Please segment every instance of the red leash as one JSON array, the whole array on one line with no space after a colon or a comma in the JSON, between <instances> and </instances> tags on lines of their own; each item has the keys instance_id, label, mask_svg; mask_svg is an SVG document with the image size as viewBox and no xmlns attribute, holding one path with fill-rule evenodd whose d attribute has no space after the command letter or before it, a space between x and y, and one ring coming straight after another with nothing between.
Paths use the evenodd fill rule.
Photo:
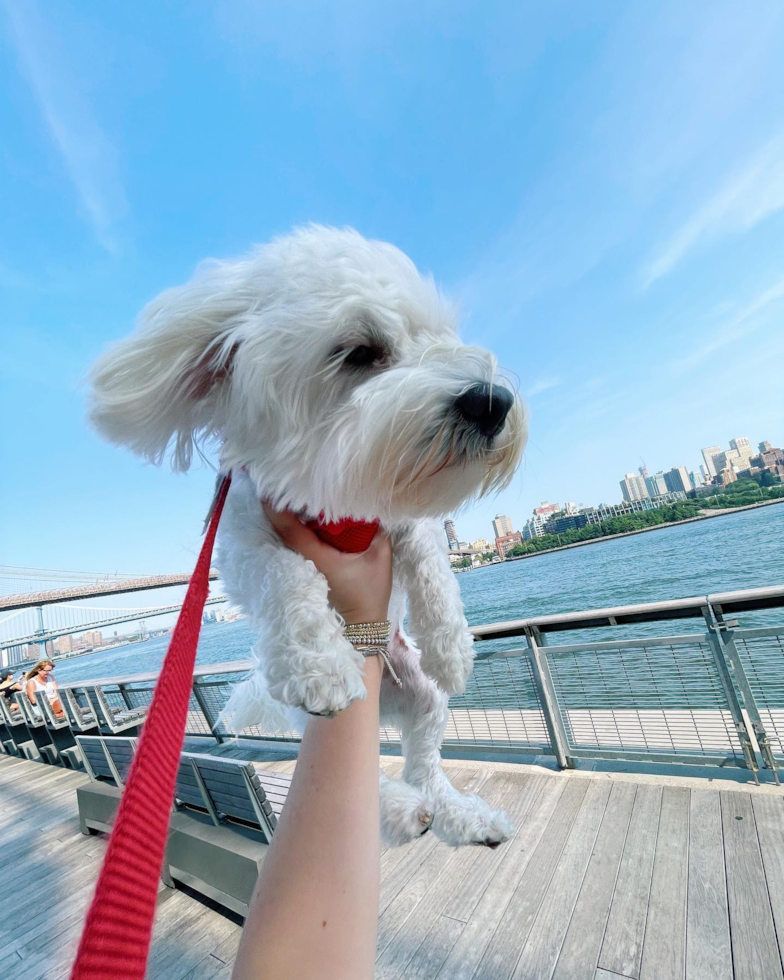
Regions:
<instances>
[{"instance_id":1,"label":"red leash","mask_svg":"<svg viewBox=\"0 0 784 980\"><path fill-rule=\"evenodd\" d=\"M164 661L117 814L72 972L70 980L144 980L174 791L187 718L193 670L204 606L209 592L209 570L216 532L231 479L225 476L217 492L202 548Z\"/></svg>"}]
</instances>

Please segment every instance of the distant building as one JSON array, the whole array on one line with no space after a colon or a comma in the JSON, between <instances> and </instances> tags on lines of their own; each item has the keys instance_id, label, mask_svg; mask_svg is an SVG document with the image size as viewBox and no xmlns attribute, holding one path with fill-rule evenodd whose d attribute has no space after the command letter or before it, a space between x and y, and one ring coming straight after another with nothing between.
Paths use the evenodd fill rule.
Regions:
<instances>
[{"instance_id":1,"label":"distant building","mask_svg":"<svg viewBox=\"0 0 784 980\"><path fill-rule=\"evenodd\" d=\"M760 454L765 453L771 451L773 448L771 443L767 441L763 441L759 443L758 447Z\"/></svg>"},{"instance_id":2,"label":"distant building","mask_svg":"<svg viewBox=\"0 0 784 980\"><path fill-rule=\"evenodd\" d=\"M57 638L57 649L60 654L69 653L73 651L73 639L71 635L65 635Z\"/></svg>"},{"instance_id":3,"label":"distant building","mask_svg":"<svg viewBox=\"0 0 784 980\"><path fill-rule=\"evenodd\" d=\"M54 656L55 652L54 644L52 640L47 640L45 643L45 648L46 656L50 657Z\"/></svg>"},{"instance_id":4,"label":"distant building","mask_svg":"<svg viewBox=\"0 0 784 980\"><path fill-rule=\"evenodd\" d=\"M736 471L748 468L750 459L755 454L747 437L739 437L730 440L730 448L734 450L738 453L738 460L734 467Z\"/></svg>"},{"instance_id":5,"label":"distant building","mask_svg":"<svg viewBox=\"0 0 784 980\"><path fill-rule=\"evenodd\" d=\"M718 474L713 460L715 456L722 452L722 451L720 446L710 446L712 447L703 448L701 451L706 469L710 479L714 478Z\"/></svg>"},{"instance_id":6,"label":"distant building","mask_svg":"<svg viewBox=\"0 0 784 980\"><path fill-rule=\"evenodd\" d=\"M646 486L649 497L654 498L660 496L669 492L667 486L663 471L659 471L646 479Z\"/></svg>"},{"instance_id":7,"label":"distant building","mask_svg":"<svg viewBox=\"0 0 784 980\"><path fill-rule=\"evenodd\" d=\"M649 496L645 479L642 475L638 476L628 472L620 483L623 499L630 502L643 499Z\"/></svg>"},{"instance_id":8,"label":"distant building","mask_svg":"<svg viewBox=\"0 0 784 980\"><path fill-rule=\"evenodd\" d=\"M588 524L588 519L586 515L581 514L569 515L551 519L545 526L545 534L561 534L571 530L578 530Z\"/></svg>"},{"instance_id":9,"label":"distant building","mask_svg":"<svg viewBox=\"0 0 784 980\"><path fill-rule=\"evenodd\" d=\"M766 471L784 480L784 450L772 447L770 443L763 443L759 445L767 445L769 448L751 459L749 464L754 472L761 472Z\"/></svg>"},{"instance_id":10,"label":"distant building","mask_svg":"<svg viewBox=\"0 0 784 980\"><path fill-rule=\"evenodd\" d=\"M740 437L730 440L729 444L731 449L735 449L741 456L748 455L752 455L753 453L749 439L746 437Z\"/></svg>"},{"instance_id":11,"label":"distant building","mask_svg":"<svg viewBox=\"0 0 784 980\"><path fill-rule=\"evenodd\" d=\"M579 513L578 505L574 502L568 502L564 504L563 510L568 516L574 515Z\"/></svg>"},{"instance_id":12,"label":"distant building","mask_svg":"<svg viewBox=\"0 0 784 980\"><path fill-rule=\"evenodd\" d=\"M540 506L541 507L534 508L533 512L534 516L548 518L559 512L561 509L559 504L551 504L545 500Z\"/></svg>"},{"instance_id":13,"label":"distant building","mask_svg":"<svg viewBox=\"0 0 784 980\"><path fill-rule=\"evenodd\" d=\"M525 523L523 530L523 536L524 540L530 540L534 538L541 537L545 533L544 529L547 522L546 518L535 515Z\"/></svg>"},{"instance_id":14,"label":"distant building","mask_svg":"<svg viewBox=\"0 0 784 980\"><path fill-rule=\"evenodd\" d=\"M729 469L736 469L743 468L739 466L741 460L740 453L735 449L731 449L721 452L714 457L713 461L716 473L716 476Z\"/></svg>"},{"instance_id":15,"label":"distant building","mask_svg":"<svg viewBox=\"0 0 784 980\"><path fill-rule=\"evenodd\" d=\"M592 525L600 523L613 517L624 516L631 514L654 509L657 505L648 497L637 501L625 501L616 505L600 504L598 508L592 509L586 509L585 515L587 519L587 523Z\"/></svg>"},{"instance_id":16,"label":"distant building","mask_svg":"<svg viewBox=\"0 0 784 980\"><path fill-rule=\"evenodd\" d=\"M730 467L719 471L715 480L719 485L727 485L737 481L737 476L734 470Z\"/></svg>"},{"instance_id":17,"label":"distant building","mask_svg":"<svg viewBox=\"0 0 784 980\"><path fill-rule=\"evenodd\" d=\"M504 558L508 552L518 544L522 544L522 534L518 531L496 537L495 542L496 551L501 558Z\"/></svg>"},{"instance_id":18,"label":"distant building","mask_svg":"<svg viewBox=\"0 0 784 980\"><path fill-rule=\"evenodd\" d=\"M665 482L668 492L687 492L692 489L688 472L685 467L681 466L664 473Z\"/></svg>"},{"instance_id":19,"label":"distant building","mask_svg":"<svg viewBox=\"0 0 784 980\"><path fill-rule=\"evenodd\" d=\"M446 534L449 550L455 550L458 548L458 539L453 519L446 519L444 522L444 529Z\"/></svg>"},{"instance_id":20,"label":"distant building","mask_svg":"<svg viewBox=\"0 0 784 980\"><path fill-rule=\"evenodd\" d=\"M645 480L649 477L649 473L647 467L647 466L644 462L643 465L638 468L639 475Z\"/></svg>"},{"instance_id":21,"label":"distant building","mask_svg":"<svg viewBox=\"0 0 784 980\"><path fill-rule=\"evenodd\" d=\"M696 489L704 484L704 480L701 472L692 470L693 471L689 471L689 478L691 485L692 489Z\"/></svg>"},{"instance_id":22,"label":"distant building","mask_svg":"<svg viewBox=\"0 0 784 980\"><path fill-rule=\"evenodd\" d=\"M493 545L485 539L478 539L475 541L470 543L470 548L485 553L489 552L493 549Z\"/></svg>"},{"instance_id":23,"label":"distant building","mask_svg":"<svg viewBox=\"0 0 784 980\"><path fill-rule=\"evenodd\" d=\"M507 515L498 514L492 522L494 531L494 537L497 539L513 533L513 527L511 519Z\"/></svg>"}]
</instances>

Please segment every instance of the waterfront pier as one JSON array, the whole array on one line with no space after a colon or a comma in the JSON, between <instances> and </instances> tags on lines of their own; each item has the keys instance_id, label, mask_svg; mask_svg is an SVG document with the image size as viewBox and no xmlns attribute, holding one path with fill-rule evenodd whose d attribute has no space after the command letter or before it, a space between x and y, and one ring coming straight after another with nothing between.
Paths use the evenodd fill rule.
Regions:
<instances>
[{"instance_id":1,"label":"waterfront pier","mask_svg":"<svg viewBox=\"0 0 784 980\"><path fill-rule=\"evenodd\" d=\"M474 627L479 658L466 693L452 699L444 746L445 768L453 784L508 810L517 830L499 849L447 847L430 833L411 845L383 852L377 977L508 980L784 980L784 796L777 780L784 763L784 584L744 591L508 621ZM115 803L122 791L122 754L132 750L155 684L155 673L65 682L60 685L68 721L37 717L22 700L19 716L0 702L0 739L8 754L0 755L0 854L9 887L0 902L5 928L0 952L7 980L67 977L105 844L104 833L84 834L86 814L79 809L86 793ZM163 873L148 977L169 980L229 978L242 927L236 906L216 885L174 875ZM270 790L275 813L285 805L285 792L275 790L296 767L297 734L274 735L252 728L237 731L218 719L233 683L244 675L247 661L196 668L185 749L224 767L231 758L250 762ZM402 774L399 732L384 729L380 765L392 778ZM81 749L86 732L113 759L104 775ZM232 826L216 819L215 832L232 838ZM769 625L744 626L751 613ZM197 805L196 822L210 819ZM247 824L236 840L254 832Z\"/></svg>"}]
</instances>

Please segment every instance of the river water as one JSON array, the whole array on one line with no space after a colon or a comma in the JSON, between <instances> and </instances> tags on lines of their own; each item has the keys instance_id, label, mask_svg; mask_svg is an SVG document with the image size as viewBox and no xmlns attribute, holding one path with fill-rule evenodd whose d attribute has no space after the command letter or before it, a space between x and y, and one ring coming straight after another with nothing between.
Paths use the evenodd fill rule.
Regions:
<instances>
[{"instance_id":1,"label":"river water","mask_svg":"<svg viewBox=\"0 0 784 980\"><path fill-rule=\"evenodd\" d=\"M562 612L665 600L784 583L784 504L735 514L469 571L457 576L470 625ZM170 637L161 637L58 663L55 675L61 682L155 671L160 667ZM252 639L251 632L245 620L203 627L196 663L204 665L247 658ZM656 623L592 632L595 639L619 638L623 636L665 634L668 624ZM741 615L741 625L749 627L780 623L784 617L780 609ZM519 644L519 639L477 645L478 654ZM671 632L698 632L702 623L680 621ZM561 634L563 643L577 639L577 634Z\"/></svg>"}]
</instances>

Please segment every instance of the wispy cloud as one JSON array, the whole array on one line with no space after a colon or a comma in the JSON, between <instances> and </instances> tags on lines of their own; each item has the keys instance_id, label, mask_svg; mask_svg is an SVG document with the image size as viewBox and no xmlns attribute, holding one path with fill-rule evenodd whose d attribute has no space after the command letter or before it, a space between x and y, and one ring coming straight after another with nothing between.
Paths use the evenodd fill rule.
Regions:
<instances>
[{"instance_id":1,"label":"wispy cloud","mask_svg":"<svg viewBox=\"0 0 784 980\"><path fill-rule=\"evenodd\" d=\"M644 288L671 272L690 250L703 243L723 237L745 232L784 207L784 137L780 136L770 142L720 189L713 197L688 219L672 238L654 256L642 271L642 283Z\"/></svg>"},{"instance_id":2,"label":"wispy cloud","mask_svg":"<svg viewBox=\"0 0 784 980\"><path fill-rule=\"evenodd\" d=\"M561 383L561 377L543 377L534 382L526 391L525 393L528 398L533 398L546 391L558 387Z\"/></svg>"},{"instance_id":3,"label":"wispy cloud","mask_svg":"<svg viewBox=\"0 0 784 980\"><path fill-rule=\"evenodd\" d=\"M776 303L784 298L784 276L758 295L722 327L713 332L709 340L697 347L687 355L674 361L670 367L672 373L679 374L694 368L713 354L756 330L761 324L759 315Z\"/></svg>"},{"instance_id":4,"label":"wispy cloud","mask_svg":"<svg viewBox=\"0 0 784 980\"><path fill-rule=\"evenodd\" d=\"M81 91L77 74L63 63L50 18L41 14L34 0L26 0L22 3L5 0L4 7L12 38L17 51L20 69L28 82L42 117L59 152L79 199L83 213L100 244L110 252L117 251L116 224L128 209L118 170L117 157L114 147L95 119L92 107Z\"/></svg>"}]
</instances>

